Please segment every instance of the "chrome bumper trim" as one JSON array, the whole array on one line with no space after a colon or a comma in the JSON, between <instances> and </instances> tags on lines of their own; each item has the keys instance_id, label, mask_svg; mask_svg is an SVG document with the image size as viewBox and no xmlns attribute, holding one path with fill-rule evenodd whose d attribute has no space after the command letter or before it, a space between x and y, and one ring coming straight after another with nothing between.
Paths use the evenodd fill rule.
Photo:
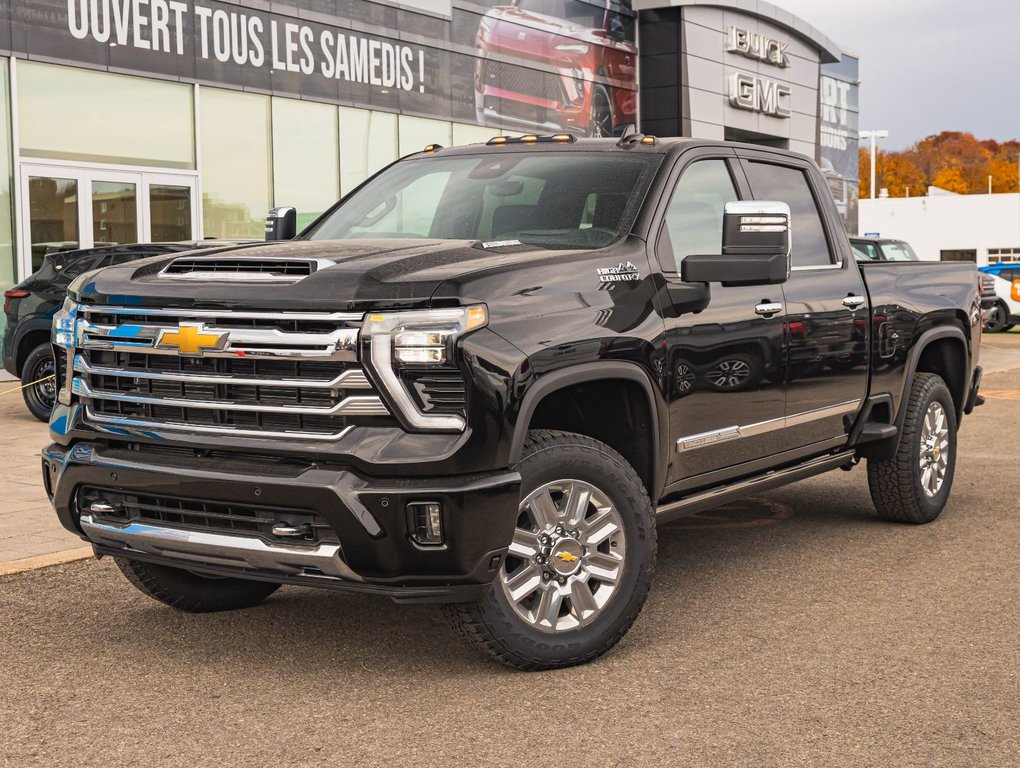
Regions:
<instances>
[{"instance_id":1,"label":"chrome bumper trim","mask_svg":"<svg viewBox=\"0 0 1020 768\"><path fill-rule=\"evenodd\" d=\"M319 544L313 547L281 546L273 545L255 537L211 533L138 523L119 525L96 520L92 515L83 514L78 522L91 543L119 548L196 563L277 572L288 575L317 576L321 575L357 582L363 580L343 562L339 544Z\"/></svg>"}]
</instances>

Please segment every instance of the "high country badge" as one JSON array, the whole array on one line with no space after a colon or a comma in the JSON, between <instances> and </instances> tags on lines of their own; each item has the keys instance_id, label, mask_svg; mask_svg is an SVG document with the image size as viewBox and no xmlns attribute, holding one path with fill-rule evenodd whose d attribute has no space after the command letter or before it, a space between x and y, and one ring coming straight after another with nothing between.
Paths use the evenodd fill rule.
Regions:
<instances>
[{"instance_id":1,"label":"high country badge","mask_svg":"<svg viewBox=\"0 0 1020 768\"><path fill-rule=\"evenodd\" d=\"M629 261L625 263L620 263L616 266L612 267L598 268L596 272L600 282L607 283L636 281L640 279L637 267Z\"/></svg>"}]
</instances>

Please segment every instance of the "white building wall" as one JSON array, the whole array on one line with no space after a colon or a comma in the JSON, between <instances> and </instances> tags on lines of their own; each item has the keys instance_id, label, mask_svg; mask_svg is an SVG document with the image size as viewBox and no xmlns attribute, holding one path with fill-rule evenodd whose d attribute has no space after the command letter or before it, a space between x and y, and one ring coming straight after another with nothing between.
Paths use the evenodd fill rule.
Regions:
<instances>
[{"instance_id":1,"label":"white building wall","mask_svg":"<svg viewBox=\"0 0 1020 768\"><path fill-rule=\"evenodd\" d=\"M939 261L942 250L976 250L977 264L981 266L1001 260L998 253L989 257L989 250L1013 250L1018 256L1001 259L1005 261L1020 261L1020 193L982 195L941 195L909 198L863 199L859 201L859 232L863 235L873 234L908 241L922 260Z\"/></svg>"}]
</instances>

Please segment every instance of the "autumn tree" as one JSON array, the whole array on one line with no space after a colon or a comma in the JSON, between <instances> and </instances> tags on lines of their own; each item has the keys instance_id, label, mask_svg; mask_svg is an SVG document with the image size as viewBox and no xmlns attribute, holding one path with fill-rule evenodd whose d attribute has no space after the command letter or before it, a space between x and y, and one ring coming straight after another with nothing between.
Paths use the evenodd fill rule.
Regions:
<instances>
[{"instance_id":1,"label":"autumn tree","mask_svg":"<svg viewBox=\"0 0 1020 768\"><path fill-rule=\"evenodd\" d=\"M876 189L887 188L891 197L911 195L925 195L929 185L962 194L984 193L988 191L988 180L991 176L993 192L1018 192L1018 157L1020 153L1020 141L997 142L993 140L978 141L971 133L946 131L928 137L900 152L879 152L876 164ZM863 147L860 151L860 195L863 199L870 194L870 155Z\"/></svg>"}]
</instances>

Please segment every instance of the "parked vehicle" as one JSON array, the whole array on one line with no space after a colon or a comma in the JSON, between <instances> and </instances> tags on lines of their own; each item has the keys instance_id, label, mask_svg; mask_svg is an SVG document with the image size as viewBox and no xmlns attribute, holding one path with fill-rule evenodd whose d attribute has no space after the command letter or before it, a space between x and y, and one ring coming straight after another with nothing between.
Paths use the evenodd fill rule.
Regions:
<instances>
[{"instance_id":1,"label":"parked vehicle","mask_svg":"<svg viewBox=\"0 0 1020 768\"><path fill-rule=\"evenodd\" d=\"M1011 330L1020 320L1020 264L998 263L979 268L982 274L991 278L991 290L994 294L994 301L986 302L985 323L985 330L995 333Z\"/></svg>"},{"instance_id":2,"label":"parked vehicle","mask_svg":"<svg viewBox=\"0 0 1020 768\"><path fill-rule=\"evenodd\" d=\"M477 36L478 62L475 75L475 98L478 123L494 126L553 132L562 131L600 137L619 135L626 126L636 122L637 68L636 26L633 12L607 0L599 4L564 0L515 0L512 4L491 8L481 20Z\"/></svg>"},{"instance_id":3,"label":"parked vehicle","mask_svg":"<svg viewBox=\"0 0 1020 768\"><path fill-rule=\"evenodd\" d=\"M901 240L883 238L851 237L850 242L854 250L854 256L859 261L908 261L915 262L920 260L916 253L909 244Z\"/></svg>"},{"instance_id":4,"label":"parked vehicle","mask_svg":"<svg viewBox=\"0 0 1020 768\"><path fill-rule=\"evenodd\" d=\"M867 459L869 487L880 519L927 524L943 511L953 482L958 424L979 403L981 322L974 267L964 263L856 263L824 179L808 157L758 146L644 136L589 141L560 136L497 137L485 145L448 149L432 146L380 172L296 237L278 216L266 228L286 241L209 254L170 255L104 269L74 283L55 321L54 341L66 362L43 462L44 481L62 524L114 560L132 583L149 596L187 612L254 606L284 583L385 595L401 602L440 602L468 640L499 661L529 671L585 663L610 650L636 620L652 581L658 525L725 502Z\"/></svg>"},{"instance_id":5,"label":"parked vehicle","mask_svg":"<svg viewBox=\"0 0 1020 768\"><path fill-rule=\"evenodd\" d=\"M150 256L222 245L235 245L241 241L199 241L195 242L108 245L91 249L51 251L42 256L39 269L20 283L5 291L3 309L6 321L2 343L3 367L27 385L22 391L28 410L39 420L48 421L55 400L56 388L51 376L54 372L54 360L50 339L53 316L64 300L68 285L79 275L105 266L125 263Z\"/></svg>"}]
</instances>

